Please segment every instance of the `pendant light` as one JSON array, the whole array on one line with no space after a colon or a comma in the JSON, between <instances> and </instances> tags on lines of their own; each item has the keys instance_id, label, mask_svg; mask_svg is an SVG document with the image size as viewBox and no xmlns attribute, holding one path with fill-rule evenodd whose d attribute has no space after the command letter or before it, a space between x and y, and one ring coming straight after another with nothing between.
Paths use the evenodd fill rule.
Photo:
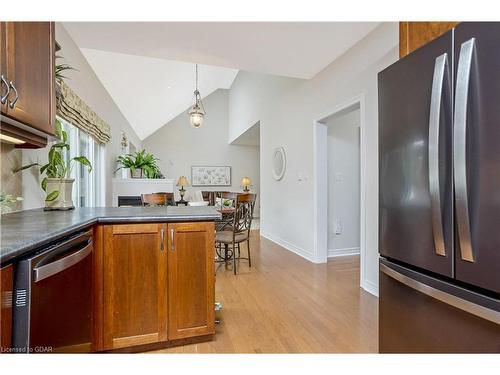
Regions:
<instances>
[{"instance_id":1,"label":"pendant light","mask_svg":"<svg viewBox=\"0 0 500 375\"><path fill-rule=\"evenodd\" d=\"M205 112L198 87L198 64L196 64L196 88L194 92L194 105L190 108L189 112L189 116L190 122L193 127L198 128L202 126L206 112Z\"/></svg>"}]
</instances>

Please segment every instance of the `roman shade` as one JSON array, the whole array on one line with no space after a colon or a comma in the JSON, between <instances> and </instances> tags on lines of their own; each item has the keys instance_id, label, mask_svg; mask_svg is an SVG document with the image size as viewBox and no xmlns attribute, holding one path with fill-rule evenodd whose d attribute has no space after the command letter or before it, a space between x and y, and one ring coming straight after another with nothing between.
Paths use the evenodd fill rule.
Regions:
<instances>
[{"instance_id":1,"label":"roman shade","mask_svg":"<svg viewBox=\"0 0 500 375\"><path fill-rule=\"evenodd\" d=\"M60 90L57 100L57 115L64 119L88 134L100 143L107 143L111 138L109 125L103 120L62 80L58 82Z\"/></svg>"}]
</instances>

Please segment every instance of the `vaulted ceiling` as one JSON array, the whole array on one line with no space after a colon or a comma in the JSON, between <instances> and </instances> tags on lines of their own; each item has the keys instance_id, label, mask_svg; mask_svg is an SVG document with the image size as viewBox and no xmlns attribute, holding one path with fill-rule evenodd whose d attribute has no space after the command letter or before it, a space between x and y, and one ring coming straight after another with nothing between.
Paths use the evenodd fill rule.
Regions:
<instances>
[{"instance_id":1,"label":"vaulted ceiling","mask_svg":"<svg viewBox=\"0 0 500 375\"><path fill-rule=\"evenodd\" d=\"M200 63L200 91L204 97L219 88L230 88L238 70L242 70L307 79L311 78L374 29L379 23L347 22L292 22L250 22L246 23L216 22L158 22L154 23L136 22L66 22L62 24L79 47L93 69L139 137L144 139L190 106L194 89L194 63Z\"/></svg>"}]
</instances>

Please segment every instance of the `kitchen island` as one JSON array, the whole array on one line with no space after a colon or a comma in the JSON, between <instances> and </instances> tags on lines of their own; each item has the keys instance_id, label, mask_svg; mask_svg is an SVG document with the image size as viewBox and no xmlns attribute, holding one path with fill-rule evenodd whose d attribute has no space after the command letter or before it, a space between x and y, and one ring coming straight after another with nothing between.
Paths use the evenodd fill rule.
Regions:
<instances>
[{"instance_id":1,"label":"kitchen island","mask_svg":"<svg viewBox=\"0 0 500 375\"><path fill-rule=\"evenodd\" d=\"M17 330L36 321L35 316L20 325L21 313L16 313L16 284L22 272L15 272L25 260L51 251L59 244L71 241L76 236L85 236L85 250L91 257L86 256L88 275L86 282L75 288L74 293L85 291L84 295L91 296L85 321L74 325L89 326L91 331L78 342L66 342L59 337L55 338L63 344L54 345L54 351L76 351L143 350L182 343L189 339L210 339L215 332L214 321L214 221L221 217L214 207L132 207L128 208L79 208L69 211L53 211L31 210L3 215L1 219L1 243L0 258L2 266L2 295L10 296L14 311L9 311L6 299L2 298L2 348L13 346L12 339L19 336ZM38 284L30 282L34 289L47 283L41 290L46 292L50 285L59 285L60 290L53 294L69 298L67 305L71 305L71 278L76 277L79 281L82 275L70 276L71 267L66 267L66 287L56 283L57 274ZM27 304L32 315L41 309L53 309L55 317L61 312L55 305L64 301L40 299L37 292L31 296L29 290L26 298L39 298ZM67 249L67 253L79 253L84 250ZM27 335L33 335L36 330L27 330ZM74 303L81 303L82 298L78 298ZM44 342L49 347L52 342ZM35 303L41 305L33 308Z\"/></svg>"}]
</instances>

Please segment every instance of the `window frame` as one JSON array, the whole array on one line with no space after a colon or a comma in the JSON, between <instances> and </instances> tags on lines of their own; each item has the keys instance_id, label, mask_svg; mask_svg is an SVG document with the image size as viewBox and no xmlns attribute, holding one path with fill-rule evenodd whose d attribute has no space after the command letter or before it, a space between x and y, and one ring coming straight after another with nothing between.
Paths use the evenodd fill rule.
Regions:
<instances>
[{"instance_id":1,"label":"window frame","mask_svg":"<svg viewBox=\"0 0 500 375\"><path fill-rule=\"evenodd\" d=\"M87 194L85 197L85 203L83 206L80 199L81 187L81 169L78 163L74 162L70 172L69 177L75 179L72 193L72 197L75 207L95 207L104 206L105 198L105 184L104 171L105 147L96 141L89 135L68 121L57 116L57 118L68 135L68 142L70 145L69 153L66 151L66 160L68 161L77 156L81 156L81 150L80 143L82 134L86 136L87 157L91 163L92 167L92 172L88 173L87 177Z\"/></svg>"}]
</instances>

